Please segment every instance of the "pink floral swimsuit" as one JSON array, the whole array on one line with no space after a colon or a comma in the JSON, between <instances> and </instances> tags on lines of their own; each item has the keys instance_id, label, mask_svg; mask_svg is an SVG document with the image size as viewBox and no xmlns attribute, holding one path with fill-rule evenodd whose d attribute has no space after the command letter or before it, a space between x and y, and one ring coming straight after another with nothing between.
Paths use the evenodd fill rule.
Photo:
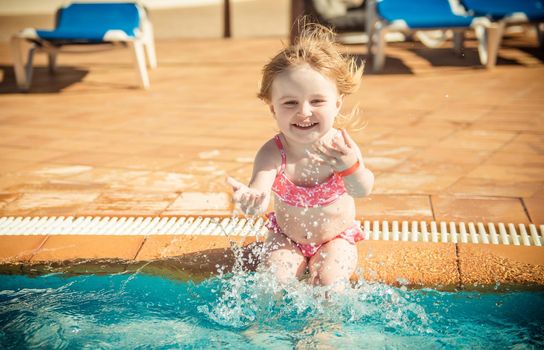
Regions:
<instances>
[{"instance_id":1,"label":"pink floral swimsuit","mask_svg":"<svg viewBox=\"0 0 544 350\"><path fill-rule=\"evenodd\" d=\"M331 204L343 195L346 191L342 177L334 173L326 182L310 187L299 186L295 184L285 176L286 158L286 154L279 135L276 135L274 139L281 156L281 166L273 184L272 189L278 199L291 206L306 208L322 207ZM353 225L334 238L342 238L353 244L356 242L364 239L364 235L357 223ZM305 257L313 257L323 244L302 244L294 242ZM275 212L267 214L268 221L266 227L276 233L285 235L277 223Z\"/></svg>"}]
</instances>

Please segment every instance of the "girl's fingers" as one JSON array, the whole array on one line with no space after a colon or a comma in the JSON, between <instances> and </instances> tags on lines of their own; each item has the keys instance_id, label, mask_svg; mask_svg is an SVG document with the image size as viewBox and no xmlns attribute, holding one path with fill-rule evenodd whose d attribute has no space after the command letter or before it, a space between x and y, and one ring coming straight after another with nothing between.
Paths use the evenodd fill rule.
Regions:
<instances>
[{"instance_id":1,"label":"girl's fingers","mask_svg":"<svg viewBox=\"0 0 544 350\"><path fill-rule=\"evenodd\" d=\"M342 158L344 155L338 151L328 148L322 148L320 149L321 155L325 160L328 163L334 167L335 167Z\"/></svg>"},{"instance_id":2,"label":"girl's fingers","mask_svg":"<svg viewBox=\"0 0 544 350\"><path fill-rule=\"evenodd\" d=\"M316 146L317 151L321 153L321 154L331 158L339 158L344 155L339 150L335 149L331 146L323 144Z\"/></svg>"},{"instance_id":3,"label":"girl's fingers","mask_svg":"<svg viewBox=\"0 0 544 350\"><path fill-rule=\"evenodd\" d=\"M355 143L347 133L346 129L341 129L335 136L332 141L334 147L338 150L345 155L346 155L352 151L350 150L354 147Z\"/></svg>"},{"instance_id":4,"label":"girl's fingers","mask_svg":"<svg viewBox=\"0 0 544 350\"><path fill-rule=\"evenodd\" d=\"M257 196L257 195L253 193L248 197L248 201L246 204L247 210L245 211L249 214L253 213L255 210L255 204Z\"/></svg>"},{"instance_id":5,"label":"girl's fingers","mask_svg":"<svg viewBox=\"0 0 544 350\"><path fill-rule=\"evenodd\" d=\"M242 204L247 207L247 205L251 199L251 193L247 192L244 192L241 198L241 204Z\"/></svg>"},{"instance_id":6,"label":"girl's fingers","mask_svg":"<svg viewBox=\"0 0 544 350\"><path fill-rule=\"evenodd\" d=\"M261 205L264 199L264 193L259 193L255 194L253 205L256 207L257 207Z\"/></svg>"},{"instance_id":7,"label":"girl's fingers","mask_svg":"<svg viewBox=\"0 0 544 350\"><path fill-rule=\"evenodd\" d=\"M244 193L243 191L238 190L233 192L232 201L236 203L237 203L241 202L242 198L242 197Z\"/></svg>"},{"instance_id":8,"label":"girl's fingers","mask_svg":"<svg viewBox=\"0 0 544 350\"><path fill-rule=\"evenodd\" d=\"M344 140L341 138L339 139L334 139L333 141L333 145L334 149L338 150L341 154L343 156L348 155L351 150L348 144L346 144Z\"/></svg>"},{"instance_id":9,"label":"girl's fingers","mask_svg":"<svg viewBox=\"0 0 544 350\"><path fill-rule=\"evenodd\" d=\"M312 156L310 157L320 163L334 164L337 160L335 157L329 156L323 152L318 150L316 150L318 153L310 155Z\"/></svg>"},{"instance_id":10,"label":"girl's fingers","mask_svg":"<svg viewBox=\"0 0 544 350\"><path fill-rule=\"evenodd\" d=\"M243 212L247 214L250 214L251 204L251 194L246 193L243 197L243 200L241 201L240 206Z\"/></svg>"},{"instance_id":11,"label":"girl's fingers","mask_svg":"<svg viewBox=\"0 0 544 350\"><path fill-rule=\"evenodd\" d=\"M244 187L246 186L243 184L231 177L227 177L227 183L236 191Z\"/></svg>"},{"instance_id":12,"label":"girl's fingers","mask_svg":"<svg viewBox=\"0 0 544 350\"><path fill-rule=\"evenodd\" d=\"M260 205L259 200L260 194L256 194L254 193L250 195L245 207L243 210L246 214L251 215L252 215L258 212L258 209Z\"/></svg>"},{"instance_id":13,"label":"girl's fingers","mask_svg":"<svg viewBox=\"0 0 544 350\"><path fill-rule=\"evenodd\" d=\"M232 186L234 190L232 198L233 202L237 203L237 204L242 211L247 214L251 214L255 213L264 200L266 196L266 194L262 192L250 189L245 185L232 178L228 177L227 180L228 184Z\"/></svg>"},{"instance_id":14,"label":"girl's fingers","mask_svg":"<svg viewBox=\"0 0 544 350\"><path fill-rule=\"evenodd\" d=\"M355 144L356 145L354 141L344 128L341 131L343 139L346 145L350 148L354 148Z\"/></svg>"}]
</instances>

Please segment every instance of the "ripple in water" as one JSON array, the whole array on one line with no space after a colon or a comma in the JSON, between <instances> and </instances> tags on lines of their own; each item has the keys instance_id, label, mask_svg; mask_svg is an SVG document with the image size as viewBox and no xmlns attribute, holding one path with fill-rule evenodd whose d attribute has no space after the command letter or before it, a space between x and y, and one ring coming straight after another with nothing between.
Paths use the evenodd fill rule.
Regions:
<instances>
[{"instance_id":1,"label":"ripple in water","mask_svg":"<svg viewBox=\"0 0 544 350\"><path fill-rule=\"evenodd\" d=\"M345 348L398 348L407 349L436 348L542 348L544 344L544 292L488 293L462 292L455 293L390 287L382 284L360 282L343 294L326 298L326 287L311 287L304 282L296 281L282 288L265 272L247 272L239 269L231 273L224 273L199 283L175 281L143 274L91 275L72 277L61 275L48 275L34 278L15 275L0 275L0 347L7 349L35 348L76 349L151 348L155 349L220 347L238 349Z\"/></svg>"}]
</instances>

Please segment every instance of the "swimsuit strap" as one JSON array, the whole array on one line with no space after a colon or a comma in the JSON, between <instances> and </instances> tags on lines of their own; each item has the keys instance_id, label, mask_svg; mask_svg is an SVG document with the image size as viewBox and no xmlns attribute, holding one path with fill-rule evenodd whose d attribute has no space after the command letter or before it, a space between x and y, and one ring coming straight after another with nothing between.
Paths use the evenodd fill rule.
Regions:
<instances>
[{"instance_id":1,"label":"swimsuit strap","mask_svg":"<svg viewBox=\"0 0 544 350\"><path fill-rule=\"evenodd\" d=\"M280 153L281 157L281 162L280 173L283 173L285 169L286 165L286 154L281 141L279 134L276 134L274 138L276 145Z\"/></svg>"}]
</instances>

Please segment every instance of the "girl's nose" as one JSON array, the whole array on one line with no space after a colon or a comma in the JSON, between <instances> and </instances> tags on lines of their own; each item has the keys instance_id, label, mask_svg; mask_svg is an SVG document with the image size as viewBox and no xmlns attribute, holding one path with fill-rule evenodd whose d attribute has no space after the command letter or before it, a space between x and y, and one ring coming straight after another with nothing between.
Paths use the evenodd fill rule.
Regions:
<instances>
[{"instance_id":1,"label":"girl's nose","mask_svg":"<svg viewBox=\"0 0 544 350\"><path fill-rule=\"evenodd\" d=\"M307 102L301 103L299 113L304 116L311 116L312 112L311 108L311 104Z\"/></svg>"}]
</instances>

